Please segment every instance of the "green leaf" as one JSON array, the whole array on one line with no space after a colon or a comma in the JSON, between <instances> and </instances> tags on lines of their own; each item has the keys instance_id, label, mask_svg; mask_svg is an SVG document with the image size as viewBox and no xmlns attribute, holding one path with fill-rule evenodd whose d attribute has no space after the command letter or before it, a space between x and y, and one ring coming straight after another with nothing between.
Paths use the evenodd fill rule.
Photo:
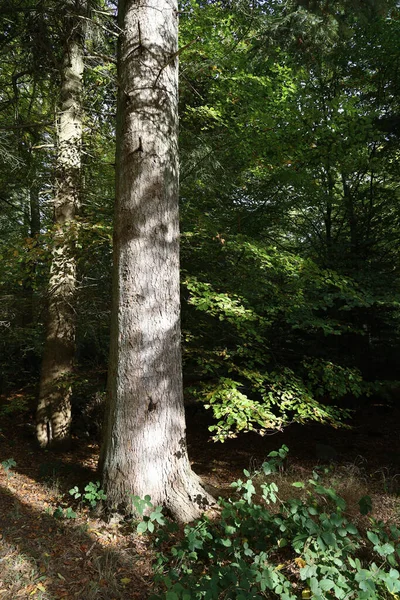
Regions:
<instances>
[{"instance_id":1,"label":"green leaf","mask_svg":"<svg viewBox=\"0 0 400 600\"><path fill-rule=\"evenodd\" d=\"M150 533L153 533L154 532L155 526L153 522L152 521L148 521L147 524L147 528Z\"/></svg>"},{"instance_id":2,"label":"green leaf","mask_svg":"<svg viewBox=\"0 0 400 600\"><path fill-rule=\"evenodd\" d=\"M328 591L334 587L334 582L330 580L326 579L322 579L319 583L320 586L323 591Z\"/></svg>"},{"instance_id":3,"label":"green leaf","mask_svg":"<svg viewBox=\"0 0 400 600\"><path fill-rule=\"evenodd\" d=\"M140 533L144 533L147 531L148 527L148 522L146 521L141 521L137 526L137 532Z\"/></svg>"},{"instance_id":4,"label":"green leaf","mask_svg":"<svg viewBox=\"0 0 400 600\"><path fill-rule=\"evenodd\" d=\"M371 531L367 531L367 536L370 541L376 546L380 544L380 542L379 538L375 533Z\"/></svg>"},{"instance_id":5,"label":"green leaf","mask_svg":"<svg viewBox=\"0 0 400 600\"><path fill-rule=\"evenodd\" d=\"M223 546L227 547L231 547L232 545L232 541L228 538L224 539L221 539L221 542Z\"/></svg>"},{"instance_id":6,"label":"green leaf","mask_svg":"<svg viewBox=\"0 0 400 600\"><path fill-rule=\"evenodd\" d=\"M350 523L346 525L346 528L347 532L351 534L356 535L358 534L358 530L357 529L353 524Z\"/></svg>"},{"instance_id":7,"label":"green leaf","mask_svg":"<svg viewBox=\"0 0 400 600\"><path fill-rule=\"evenodd\" d=\"M394 546L390 543L386 543L381 546L382 547L376 548L376 549L378 553L382 556L386 556L392 554L394 551Z\"/></svg>"},{"instance_id":8,"label":"green leaf","mask_svg":"<svg viewBox=\"0 0 400 600\"><path fill-rule=\"evenodd\" d=\"M313 577L311 577L309 581L309 585L311 590L313 594L317 594L319 591L319 583L317 578Z\"/></svg>"}]
</instances>

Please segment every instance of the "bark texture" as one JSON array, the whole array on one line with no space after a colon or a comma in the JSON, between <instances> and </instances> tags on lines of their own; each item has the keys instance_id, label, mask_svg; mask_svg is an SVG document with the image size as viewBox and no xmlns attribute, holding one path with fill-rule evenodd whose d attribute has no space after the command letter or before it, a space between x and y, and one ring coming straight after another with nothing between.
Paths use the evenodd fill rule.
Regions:
<instances>
[{"instance_id":1,"label":"bark texture","mask_svg":"<svg viewBox=\"0 0 400 600\"><path fill-rule=\"evenodd\" d=\"M75 317L76 265L74 248L76 229L75 215L79 205L82 131L82 111L81 96L83 69L83 57L81 28L78 20L70 17L71 35L67 38L61 85L61 99L57 125L58 147L54 209L55 224L52 259L48 292L48 305L46 338L41 373L39 400L37 412L37 438L41 447L63 447L68 443L71 418L71 387L69 379L72 369L75 351Z\"/></svg>"},{"instance_id":2,"label":"bark texture","mask_svg":"<svg viewBox=\"0 0 400 600\"><path fill-rule=\"evenodd\" d=\"M212 501L191 469L187 454L182 386L180 335L178 184L177 49L178 8L175 0L120 0L119 17L121 30L119 54L119 92L117 146L117 199L114 229L114 278L108 401L104 439L100 462L109 509L130 507L130 495L151 496L153 504L166 506L178 520L187 522L200 515Z\"/></svg>"}]
</instances>

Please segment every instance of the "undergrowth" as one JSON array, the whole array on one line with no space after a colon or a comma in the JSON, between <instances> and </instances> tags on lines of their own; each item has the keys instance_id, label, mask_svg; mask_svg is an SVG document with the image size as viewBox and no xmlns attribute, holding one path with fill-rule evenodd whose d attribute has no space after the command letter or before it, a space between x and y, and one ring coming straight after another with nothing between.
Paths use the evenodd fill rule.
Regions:
<instances>
[{"instance_id":1,"label":"undergrowth","mask_svg":"<svg viewBox=\"0 0 400 600\"><path fill-rule=\"evenodd\" d=\"M345 501L333 487L325 487L323 474L316 469L309 481L292 483L302 494L284 501L279 500L279 489L274 477L287 455L287 449L284 445L279 451L271 453L261 469L251 474L244 470L245 479L232 483L235 493L232 499L219 499L219 519L211 519L206 516L185 528L183 532L162 516L159 508L153 507L148 496L143 502L134 497L134 504L142 516L137 531L150 533L155 546L155 576L156 588L150 600L249 600L265 598L329 600L333 599L382 600L400 598L400 531L394 524L387 525L368 516L371 510L371 500L368 495L360 498L360 510L369 525L361 531L347 516ZM143 516L145 507L150 516Z\"/></svg>"}]
</instances>

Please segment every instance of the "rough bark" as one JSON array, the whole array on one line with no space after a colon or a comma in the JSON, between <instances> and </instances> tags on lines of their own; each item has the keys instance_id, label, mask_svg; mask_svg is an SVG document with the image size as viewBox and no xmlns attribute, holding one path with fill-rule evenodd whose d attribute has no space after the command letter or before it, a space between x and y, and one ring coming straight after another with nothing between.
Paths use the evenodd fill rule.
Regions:
<instances>
[{"instance_id":1,"label":"rough bark","mask_svg":"<svg viewBox=\"0 0 400 600\"><path fill-rule=\"evenodd\" d=\"M120 0L119 17L121 30L119 54L119 92L117 146L117 198L114 231L114 278L108 401L104 439L100 462L109 510L130 506L130 494L142 497L149 494L154 505L163 505L180 521L187 522L197 517L212 501L191 469L186 446L181 364L180 335L178 188L177 105L177 42L178 10L176 0Z\"/></svg>"},{"instance_id":2,"label":"rough bark","mask_svg":"<svg viewBox=\"0 0 400 600\"><path fill-rule=\"evenodd\" d=\"M46 335L40 382L39 400L37 412L37 438L41 447L63 447L68 444L71 415L71 406L70 402L71 388L69 380L73 364L75 349L75 312L74 308L76 285L76 265L74 249L76 227L75 216L79 204L81 159L82 121L81 90L82 86L83 66L82 35L79 20L69 17L71 28L66 44L61 86L61 98L57 124L58 150L56 173L56 185L54 205L54 219L55 223L52 258L48 294L48 305Z\"/></svg>"}]
</instances>

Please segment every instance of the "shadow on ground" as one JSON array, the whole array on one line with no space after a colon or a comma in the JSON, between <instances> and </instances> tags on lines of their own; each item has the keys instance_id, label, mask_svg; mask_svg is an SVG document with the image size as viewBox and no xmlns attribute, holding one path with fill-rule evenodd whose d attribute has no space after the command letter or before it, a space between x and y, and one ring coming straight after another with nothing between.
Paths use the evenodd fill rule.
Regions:
<instances>
[{"instance_id":1,"label":"shadow on ground","mask_svg":"<svg viewBox=\"0 0 400 600\"><path fill-rule=\"evenodd\" d=\"M102 532L102 545L97 540L96 531L86 531L72 521L61 521L42 511L35 510L26 502L19 499L13 490L13 476L7 480L7 487L0 486L0 552L1 574L0 591L2 600L33 597L48 600L76 598L88 600L95 599L103 600L118 599L143 599L148 596L149 588L141 573L140 556L134 542L121 549L115 547L112 532Z\"/></svg>"}]
</instances>

